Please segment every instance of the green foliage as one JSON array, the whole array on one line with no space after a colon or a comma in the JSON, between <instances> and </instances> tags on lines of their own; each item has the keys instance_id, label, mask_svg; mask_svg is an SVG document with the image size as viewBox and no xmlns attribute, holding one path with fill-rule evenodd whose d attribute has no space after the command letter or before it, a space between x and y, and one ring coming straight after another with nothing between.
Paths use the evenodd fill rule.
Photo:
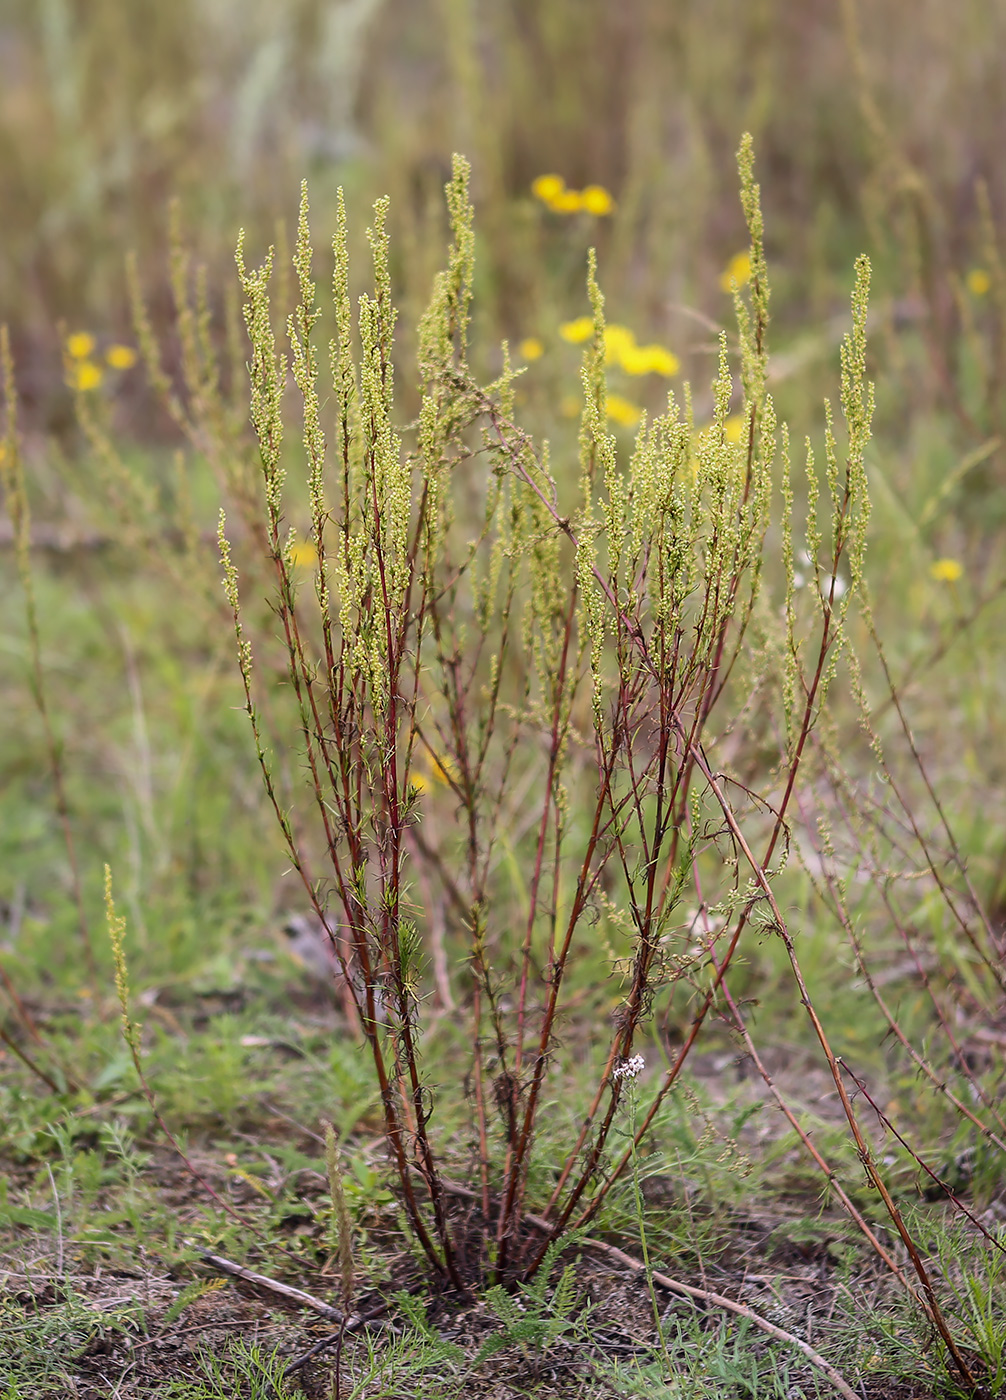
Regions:
<instances>
[{"instance_id":1,"label":"green foliage","mask_svg":"<svg viewBox=\"0 0 1006 1400\"><path fill-rule=\"evenodd\" d=\"M577 1244L575 1237L561 1246L551 1246L534 1280L521 1286L517 1294L513 1296L498 1284L490 1288L485 1293L485 1303L503 1325L502 1332L492 1335L481 1346L472 1363L476 1368L501 1350L514 1346L545 1356L557 1341L589 1337L589 1305L584 1305L578 1294L575 1263L568 1263L553 1286L549 1281L556 1255Z\"/></svg>"},{"instance_id":2,"label":"green foliage","mask_svg":"<svg viewBox=\"0 0 1006 1400\"><path fill-rule=\"evenodd\" d=\"M790 1359L758 1345L750 1325L743 1317L730 1325L707 1328L695 1316L675 1314L667 1319L667 1346L674 1360L673 1372L656 1363L618 1363L605 1370L606 1377L619 1395L655 1397L659 1400L732 1400L735 1396L753 1400L787 1400L798 1383L802 1394L820 1396L830 1393L813 1376L796 1375Z\"/></svg>"},{"instance_id":3,"label":"green foliage","mask_svg":"<svg viewBox=\"0 0 1006 1400\"><path fill-rule=\"evenodd\" d=\"M161 1326L167 1328L178 1319L189 1305L199 1299L225 1286L225 1281L221 1279L210 1279L208 1280L197 1280L181 1289L175 1299L161 1319Z\"/></svg>"},{"instance_id":4,"label":"green foliage","mask_svg":"<svg viewBox=\"0 0 1006 1400\"><path fill-rule=\"evenodd\" d=\"M135 1307L120 1307L99 1314L82 1299L69 1290L64 1299L51 1307L25 1312L12 1297L0 1300L0 1361L4 1381L13 1400L22 1400L22 1396L59 1397L67 1394L75 1360L100 1338L128 1337L136 1328L139 1310Z\"/></svg>"},{"instance_id":5,"label":"green foliage","mask_svg":"<svg viewBox=\"0 0 1006 1400\"><path fill-rule=\"evenodd\" d=\"M366 1331L355 1348L351 1366L351 1379L343 1385L341 1393L349 1400L376 1400L380 1397L414 1394L420 1385L423 1393L443 1398L464 1395L464 1382L458 1375L464 1364L465 1354L462 1348L443 1340L427 1322L421 1305L407 1294L399 1294L396 1301L408 1325L390 1335Z\"/></svg>"},{"instance_id":6,"label":"green foliage","mask_svg":"<svg viewBox=\"0 0 1006 1400\"><path fill-rule=\"evenodd\" d=\"M172 1400L229 1400L237 1393L250 1400L291 1400L295 1392L284 1379L286 1363L276 1350L268 1354L260 1347L238 1339L221 1356L203 1348L199 1356L199 1367L203 1376L194 1380L178 1380L171 1383L165 1393Z\"/></svg>"}]
</instances>

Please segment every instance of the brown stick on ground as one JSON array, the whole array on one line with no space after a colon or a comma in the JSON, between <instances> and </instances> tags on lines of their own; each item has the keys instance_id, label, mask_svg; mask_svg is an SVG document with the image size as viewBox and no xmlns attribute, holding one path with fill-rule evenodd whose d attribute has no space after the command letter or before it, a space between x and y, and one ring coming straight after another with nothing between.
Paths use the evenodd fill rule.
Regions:
<instances>
[{"instance_id":1,"label":"brown stick on ground","mask_svg":"<svg viewBox=\"0 0 1006 1400\"><path fill-rule=\"evenodd\" d=\"M225 1258L209 1253L203 1253L202 1258L221 1272L241 1279L310 1309L328 1319L339 1323L343 1322L343 1313L338 1309L304 1291L269 1278ZM354 1316L346 1319L347 1325L355 1320Z\"/></svg>"}]
</instances>

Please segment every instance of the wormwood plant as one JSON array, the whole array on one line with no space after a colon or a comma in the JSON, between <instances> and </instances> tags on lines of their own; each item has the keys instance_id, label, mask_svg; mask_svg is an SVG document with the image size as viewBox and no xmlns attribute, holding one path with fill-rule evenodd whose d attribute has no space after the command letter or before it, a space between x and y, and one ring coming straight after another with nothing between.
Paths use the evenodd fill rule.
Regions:
<instances>
[{"instance_id":1,"label":"wormwood plant","mask_svg":"<svg viewBox=\"0 0 1006 1400\"><path fill-rule=\"evenodd\" d=\"M816 777L835 766L835 730L822 727L861 586L869 505L864 460L874 402L865 365L869 262L857 262L850 329L841 351L840 423L826 404L823 472L807 443L800 527L787 436L766 387L769 290L751 142L738 157L753 269L746 299L736 291L737 344L722 338L710 425L698 431L688 390L640 428L628 457L607 429L603 301L592 256L587 280L595 327L581 364L583 399L575 470L518 426L518 378L504 342L498 377L483 383L469 341L475 247L466 162L456 157L447 195L453 242L418 332L419 414L408 424L396 416L394 329L385 200L374 205L373 286L352 316L344 203L334 238L334 325L324 384L305 189L293 262L300 294L280 349L269 295L275 257L250 270L240 241L237 256L251 346L251 415L260 450L273 599L299 718L299 742L277 756L266 740L262 704L275 678L258 671L223 513L218 536L251 725L268 794L315 911L325 923L380 1090L386 1140L408 1221L435 1277L461 1290L485 1275L502 1284L531 1277L566 1230L585 1228L632 1161L633 1146L611 1155L628 1064L676 983L692 988L694 1014L683 1044L641 1105L633 1142L642 1143L713 1010L730 1018L758 1057L727 976L749 938L779 939L865 1166L911 1253L924 1305L963 1369L926 1272L884 1183L803 975L795 938L774 895L816 743ZM595 1090L578 1109L560 1172L527 1215L536 1132L555 1091L574 970L603 949L621 988ZM470 1043L471 1158L479 1227L455 1210L434 1096L450 1092L421 1054L430 1004L426 960L440 954L443 921L453 976L437 989L443 1005L458 997ZM304 545L287 523L287 374L302 404L313 588L303 584ZM785 1105L781 1105L860 1228L903 1283L905 1276ZM283 803L280 775L289 756L303 766L319 841L302 812ZM809 561L813 587L797 592L797 550ZM730 754L744 756L745 783L722 772ZM725 425L737 398L744 432L733 441ZM769 552L782 564L768 579Z\"/></svg>"}]
</instances>

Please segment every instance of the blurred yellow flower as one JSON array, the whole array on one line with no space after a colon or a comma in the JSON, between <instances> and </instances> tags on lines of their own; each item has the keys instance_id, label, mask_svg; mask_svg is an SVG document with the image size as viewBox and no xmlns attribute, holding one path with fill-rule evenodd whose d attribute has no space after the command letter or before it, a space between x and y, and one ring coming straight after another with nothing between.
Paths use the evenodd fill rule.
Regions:
<instances>
[{"instance_id":1,"label":"blurred yellow flower","mask_svg":"<svg viewBox=\"0 0 1006 1400\"><path fill-rule=\"evenodd\" d=\"M559 406L560 414L566 418L576 418L580 414L582 407L582 401L575 396L571 395L567 395L562 398Z\"/></svg>"},{"instance_id":2,"label":"blurred yellow flower","mask_svg":"<svg viewBox=\"0 0 1006 1400\"><path fill-rule=\"evenodd\" d=\"M520 342L518 349L520 356L527 361L532 361L536 360L542 356L544 352L544 346L541 340L536 337L529 337Z\"/></svg>"},{"instance_id":3,"label":"blurred yellow flower","mask_svg":"<svg viewBox=\"0 0 1006 1400\"><path fill-rule=\"evenodd\" d=\"M642 375L650 372L650 357L647 350L637 345L629 345L622 348L617 357L617 363L625 372L631 375Z\"/></svg>"},{"instance_id":4,"label":"blurred yellow flower","mask_svg":"<svg viewBox=\"0 0 1006 1400\"><path fill-rule=\"evenodd\" d=\"M424 766L418 767L411 772L409 781L415 790L421 794L431 791L437 784L445 786L457 781L460 771L451 756L445 756L441 759L429 754L420 755L420 761Z\"/></svg>"},{"instance_id":5,"label":"blurred yellow flower","mask_svg":"<svg viewBox=\"0 0 1006 1400\"><path fill-rule=\"evenodd\" d=\"M720 283L722 290L729 292L734 282L739 287L743 286L749 282L751 275L751 266L750 253L746 250L732 257L720 277Z\"/></svg>"},{"instance_id":6,"label":"blurred yellow flower","mask_svg":"<svg viewBox=\"0 0 1006 1400\"><path fill-rule=\"evenodd\" d=\"M642 415L642 410L636 405L619 395L611 393L607 400L607 415L615 422L626 427L633 427L637 425Z\"/></svg>"},{"instance_id":7,"label":"blurred yellow flower","mask_svg":"<svg viewBox=\"0 0 1006 1400\"><path fill-rule=\"evenodd\" d=\"M105 357L107 364L112 368L118 370L127 370L133 367L137 360L137 353L133 348L122 344L113 344L106 352Z\"/></svg>"},{"instance_id":8,"label":"blurred yellow flower","mask_svg":"<svg viewBox=\"0 0 1006 1400\"><path fill-rule=\"evenodd\" d=\"M741 442L744 428L744 419L738 415L732 415L726 419L724 426L724 433L726 441L733 444L738 444Z\"/></svg>"},{"instance_id":9,"label":"blurred yellow flower","mask_svg":"<svg viewBox=\"0 0 1006 1400\"><path fill-rule=\"evenodd\" d=\"M591 317L583 316L571 321L561 323L559 327L559 334L566 341L573 344L585 342L593 335L594 323Z\"/></svg>"},{"instance_id":10,"label":"blurred yellow flower","mask_svg":"<svg viewBox=\"0 0 1006 1400\"><path fill-rule=\"evenodd\" d=\"M551 173L538 176L532 183L531 188L533 195L544 203L555 213L570 214L584 211L595 216L609 215L615 209L615 202L608 190L598 185L589 185L583 191L567 188L562 177L556 174Z\"/></svg>"},{"instance_id":11,"label":"blurred yellow flower","mask_svg":"<svg viewBox=\"0 0 1006 1400\"><path fill-rule=\"evenodd\" d=\"M460 778L460 771L456 763L449 755L439 758L430 754L429 759L431 770L431 776L437 782L445 785Z\"/></svg>"},{"instance_id":12,"label":"blurred yellow flower","mask_svg":"<svg viewBox=\"0 0 1006 1400\"><path fill-rule=\"evenodd\" d=\"M619 358L620 365L628 374L641 375L649 373L656 373L669 377L676 375L680 369L680 363L672 353L659 345L626 347Z\"/></svg>"},{"instance_id":13,"label":"blurred yellow flower","mask_svg":"<svg viewBox=\"0 0 1006 1400\"><path fill-rule=\"evenodd\" d=\"M606 364L616 364L626 372L632 375L655 373L671 377L680 372L680 364L677 357L663 347L655 344L639 346L631 329L622 325L615 324L606 326L604 336Z\"/></svg>"},{"instance_id":14,"label":"blurred yellow flower","mask_svg":"<svg viewBox=\"0 0 1006 1400\"><path fill-rule=\"evenodd\" d=\"M637 347L634 334L630 328L617 324L610 324L605 327L604 335L605 355L606 363L621 363L624 355Z\"/></svg>"},{"instance_id":15,"label":"blurred yellow flower","mask_svg":"<svg viewBox=\"0 0 1006 1400\"><path fill-rule=\"evenodd\" d=\"M668 377L675 377L680 371L681 367L680 362L674 354L662 346L654 345L647 347L650 357L650 371Z\"/></svg>"},{"instance_id":16,"label":"blurred yellow flower","mask_svg":"<svg viewBox=\"0 0 1006 1400\"><path fill-rule=\"evenodd\" d=\"M290 546L290 559L295 568L312 568L316 566L318 561L318 556L315 544L308 540L297 540Z\"/></svg>"},{"instance_id":17,"label":"blurred yellow flower","mask_svg":"<svg viewBox=\"0 0 1006 1400\"><path fill-rule=\"evenodd\" d=\"M534 196L544 202L549 203L565 191L565 182L561 176L554 174L544 174L539 176L532 182L531 189Z\"/></svg>"},{"instance_id":18,"label":"blurred yellow flower","mask_svg":"<svg viewBox=\"0 0 1006 1400\"><path fill-rule=\"evenodd\" d=\"M966 282L968 291L975 297L982 297L989 292L991 285L991 279L989 274L984 268L972 268L967 275Z\"/></svg>"},{"instance_id":19,"label":"blurred yellow flower","mask_svg":"<svg viewBox=\"0 0 1006 1400\"><path fill-rule=\"evenodd\" d=\"M76 332L69 335L66 342L66 349L68 354L72 359L81 360L86 360L93 352L95 345L94 337L86 332Z\"/></svg>"},{"instance_id":20,"label":"blurred yellow flower","mask_svg":"<svg viewBox=\"0 0 1006 1400\"><path fill-rule=\"evenodd\" d=\"M600 185L591 184L584 188L580 195L581 204L583 209L590 214L596 216L604 216L610 214L614 210L615 202L609 191Z\"/></svg>"},{"instance_id":21,"label":"blurred yellow flower","mask_svg":"<svg viewBox=\"0 0 1006 1400\"><path fill-rule=\"evenodd\" d=\"M583 207L582 195L577 191L569 189L564 189L545 202L555 213L569 214L579 212Z\"/></svg>"},{"instance_id":22,"label":"blurred yellow flower","mask_svg":"<svg viewBox=\"0 0 1006 1400\"><path fill-rule=\"evenodd\" d=\"M66 382L71 389L77 392L88 392L99 388L103 380L103 372L100 366L87 359L79 359L70 363L67 368Z\"/></svg>"},{"instance_id":23,"label":"blurred yellow flower","mask_svg":"<svg viewBox=\"0 0 1006 1400\"><path fill-rule=\"evenodd\" d=\"M929 573L933 579L942 582L955 583L963 576L964 570L962 565L959 561L949 558L943 558L934 562L930 567Z\"/></svg>"}]
</instances>

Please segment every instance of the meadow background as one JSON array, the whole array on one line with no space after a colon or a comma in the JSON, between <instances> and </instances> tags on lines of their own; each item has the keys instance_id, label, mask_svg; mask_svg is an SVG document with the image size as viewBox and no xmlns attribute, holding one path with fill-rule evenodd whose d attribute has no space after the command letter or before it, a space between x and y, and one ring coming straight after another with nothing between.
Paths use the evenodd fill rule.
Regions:
<instances>
[{"instance_id":1,"label":"meadow background","mask_svg":"<svg viewBox=\"0 0 1006 1400\"><path fill-rule=\"evenodd\" d=\"M834 390L856 255L873 261L868 361L878 403L867 464L873 506L866 576L891 671L914 735L1000 938L1006 901L1006 787L1002 649L1006 484L1005 7L981 2L786 3L418 0L180 0L171 6L103 0L7 0L0 9L0 318L9 328L30 509L37 651L24 607L13 525L0 523L5 609L0 631L0 963L9 981L3 1024L20 1044L19 997L60 1065L51 1094L0 1048L0 1150L11 1172L0 1206L14 1291L41 1298L72 1343L63 1355L29 1326L10 1354L11 1394L62 1394L68 1376L104 1395L101 1365L80 1369L95 1328L81 1301L98 1262L145 1281L148 1318L188 1280L202 1246L244 1258L250 1244L184 1181L139 1094L121 1037L101 895L107 861L129 929L132 994L147 1025L149 1069L164 1119L233 1194L259 1205L286 1249L309 1254L326 1207L305 1202L297 1173L319 1173L318 1105L358 1147L351 1184L364 1265L379 1280L395 1251L370 1081L329 997L278 931L304 904L267 805L247 728L214 542L221 492L240 496L255 477L227 474L222 443L252 463L234 247L240 227L254 261L273 243L289 268L301 179L308 180L321 286L342 186L357 276L372 200L387 193L403 419L417 410L416 327L447 243L443 190L455 150L470 158L478 240L473 340L487 374L499 371L501 338L527 368L517 391L523 423L552 441L554 475L574 479L586 252L594 246L609 319L665 358L613 367L609 411L626 453L638 414L690 381L698 424L709 421L720 328L735 334L730 279L747 277L735 155L743 131L753 134L773 295L771 393L796 442L821 439L821 398ZM681 1168L670 1169L659 1247L687 1272L736 1247L738 1211L797 1256L818 1257L817 1187L778 1128L749 1143L744 1175L723 1145L741 1136L750 1103L725 1030L669 1134ZM935 1096L887 1057L884 1028L838 929L822 924L805 938L805 966L842 1050L873 1071L935 1163L949 1171L968 1144ZM782 1074L814 1092L805 1035L776 947L753 945L741 978ZM882 1312L854 1360L867 1395L913 1394L943 1382L918 1370L918 1336L902 1313ZM931 1011L916 973L877 921L868 927L904 1025L927 1044ZM187 339L197 320L221 359L219 422L207 437ZM1003 1222L1001 1166L960 1176L991 1229ZM582 969L583 1045L610 1008L601 960ZM974 1065L999 1088L1004 1029L990 1010ZM130 275L162 355L161 391L143 367ZM926 908L933 967L954 985L952 936ZM922 1199L918 1164L892 1140L885 1146L899 1190ZM130 1336L139 1282L121 1286L109 1330ZM815 1132L854 1170L852 1149L815 1100ZM875 664L865 675L880 726L893 720ZM717 1395L750 1394L721 1356ZM837 733L857 733L851 698L838 693ZM693 1341L694 1376L710 1371L709 1339ZM984 1340L1000 1368L1006 1340L989 1320ZM504 1393L565 1393L524 1377ZM735 756L741 777L761 771L757 753ZM459 1053L447 1024L433 1054ZM193 1361L192 1395L212 1384ZM664 1022L688 1024L685 997ZM625 1378L596 1393L633 1394Z\"/></svg>"}]
</instances>

